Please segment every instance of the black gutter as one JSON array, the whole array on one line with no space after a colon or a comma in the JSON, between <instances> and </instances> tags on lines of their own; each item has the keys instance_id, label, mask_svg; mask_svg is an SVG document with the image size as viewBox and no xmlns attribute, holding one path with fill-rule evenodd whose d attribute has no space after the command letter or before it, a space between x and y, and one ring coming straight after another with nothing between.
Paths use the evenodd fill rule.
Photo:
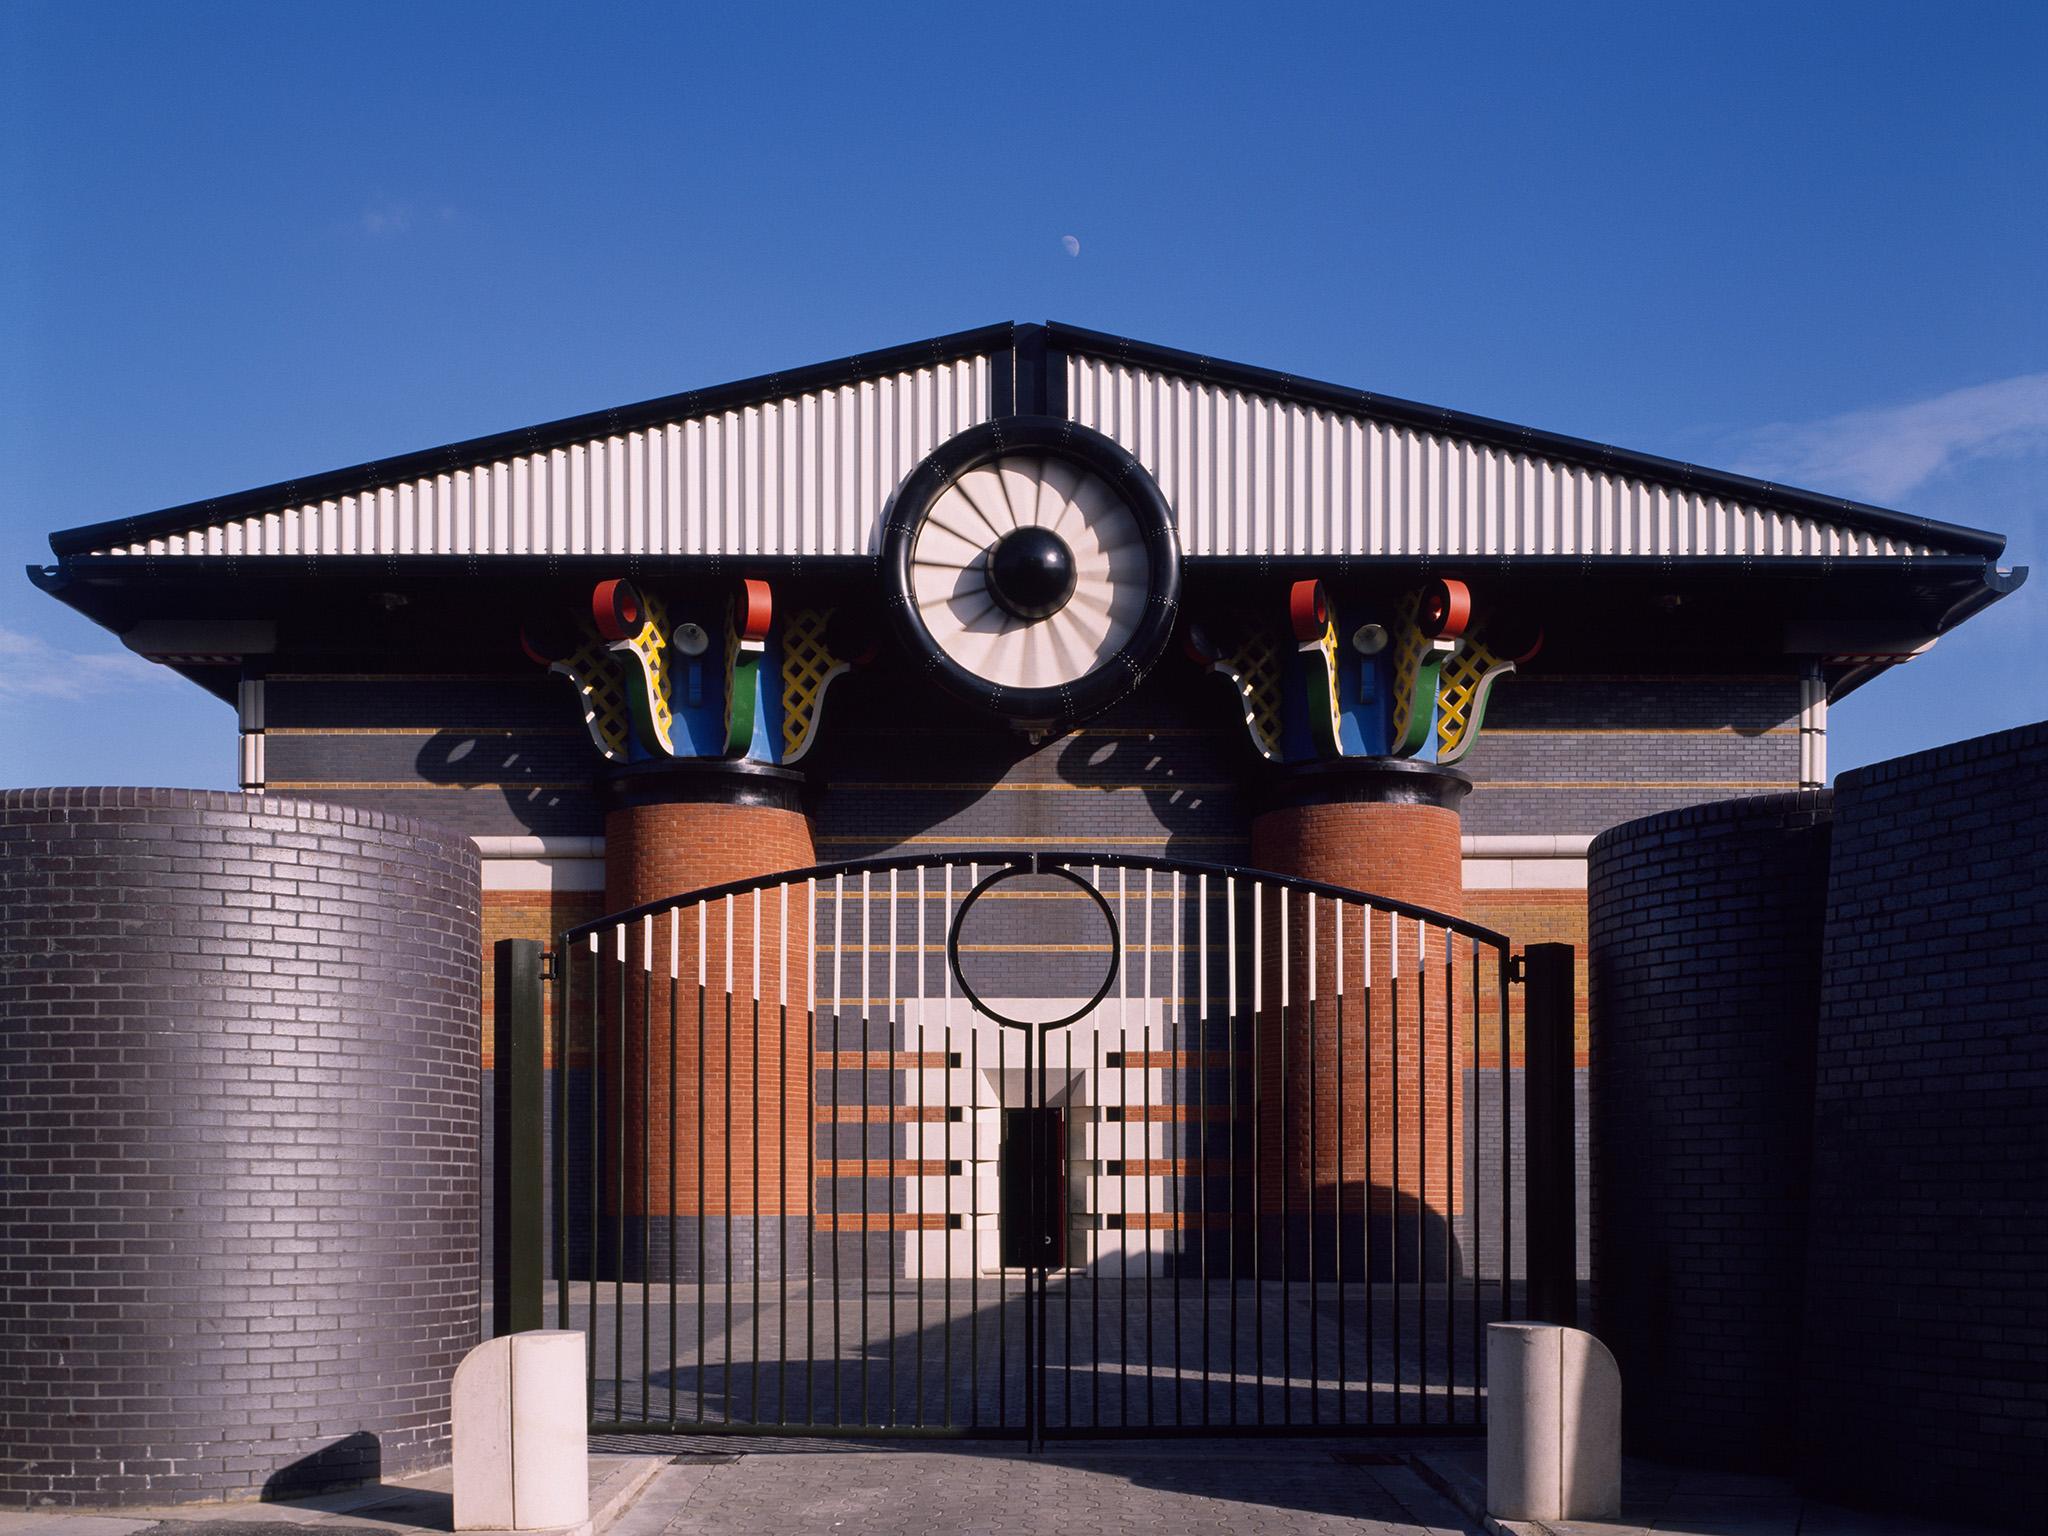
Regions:
<instances>
[{"instance_id":1,"label":"black gutter","mask_svg":"<svg viewBox=\"0 0 2048 1536\"><path fill-rule=\"evenodd\" d=\"M1987 568L1979 585L1966 593L1946 610L1936 622L1931 639L1938 639L2002 598L2019 589L2028 578L2030 567L2017 566L2007 570ZM1861 663L1847 670L1828 691L1828 703L1833 704L1901 662L1897 659L1885 659Z\"/></svg>"},{"instance_id":2,"label":"black gutter","mask_svg":"<svg viewBox=\"0 0 2048 1536\"><path fill-rule=\"evenodd\" d=\"M1014 326L1004 322L899 346L480 437L210 499L51 533L50 548L61 557L187 531L202 525L360 492L403 480L467 468L516 455L545 451L577 441L623 433L683 418L741 408L788 395L815 392L1010 346Z\"/></svg>"},{"instance_id":3,"label":"black gutter","mask_svg":"<svg viewBox=\"0 0 2048 1536\"><path fill-rule=\"evenodd\" d=\"M1839 522L1994 559L2005 550L2006 536L1841 498L1484 417L1313 380L1054 322L1046 326L1049 343L1071 352L1187 376L1203 382L1250 391L1330 409L1369 415L1416 428L1558 459L1581 467L1620 473L1696 491L1815 514Z\"/></svg>"},{"instance_id":4,"label":"black gutter","mask_svg":"<svg viewBox=\"0 0 2048 1536\"><path fill-rule=\"evenodd\" d=\"M1510 573L1654 573L1665 579L1699 572L1813 580L1861 571L1976 582L1993 580L1993 569L1976 555L1822 557L1714 555L1311 555L1184 555L1188 568L1280 574L1298 569L1360 574L1418 571L1477 577ZM30 582L52 592L53 583L146 575L159 581L171 573L232 575L241 578L295 578L312 574L377 576L388 583L439 575L477 575L480 557L469 555L195 555L172 557L93 554L67 558L60 567L27 567ZM604 575L630 568L645 576L671 569L702 574L843 574L872 572L876 563L872 555L659 555L530 553L486 557L490 572Z\"/></svg>"}]
</instances>

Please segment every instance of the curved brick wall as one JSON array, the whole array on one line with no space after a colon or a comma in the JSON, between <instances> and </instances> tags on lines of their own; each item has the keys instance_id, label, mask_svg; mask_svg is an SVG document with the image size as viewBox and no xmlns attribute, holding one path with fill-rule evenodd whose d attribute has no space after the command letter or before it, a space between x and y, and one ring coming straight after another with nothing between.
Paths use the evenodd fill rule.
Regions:
<instances>
[{"instance_id":1,"label":"curved brick wall","mask_svg":"<svg viewBox=\"0 0 2048 1536\"><path fill-rule=\"evenodd\" d=\"M398 816L235 795L159 789L55 789L0 793L0 1507L121 1505L283 1493L403 1473L447 1459L450 1374L477 1337L479 875L468 840Z\"/></svg>"},{"instance_id":2,"label":"curved brick wall","mask_svg":"<svg viewBox=\"0 0 2048 1536\"><path fill-rule=\"evenodd\" d=\"M1820 921L1828 874L1830 795L1822 790L1724 801L1628 822L1595 840L1589 858L1594 1283L1600 1336L1614 1352L1628 1389L1627 1436L1630 1449L1696 1463L1782 1465L1793 1441L1815 1008L1821 955Z\"/></svg>"},{"instance_id":3,"label":"curved brick wall","mask_svg":"<svg viewBox=\"0 0 2048 1536\"><path fill-rule=\"evenodd\" d=\"M1801 1421L1811 1479L1843 1495L2039 1529L2048 1487L2048 1066L2048 721L1844 773L1839 781L1814 1090L1814 1146Z\"/></svg>"}]
</instances>

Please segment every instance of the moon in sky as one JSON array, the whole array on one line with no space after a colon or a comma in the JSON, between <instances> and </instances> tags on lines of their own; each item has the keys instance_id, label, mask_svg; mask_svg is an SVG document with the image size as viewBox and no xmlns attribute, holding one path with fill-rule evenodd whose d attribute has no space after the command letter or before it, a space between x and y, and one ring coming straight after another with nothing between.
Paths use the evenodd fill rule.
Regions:
<instances>
[{"instance_id":1,"label":"moon in sky","mask_svg":"<svg viewBox=\"0 0 2048 1536\"><path fill-rule=\"evenodd\" d=\"M1061 237L1061 245L1070 257L1078 256L1081 247L1079 239L1074 235L1068 234Z\"/></svg>"}]
</instances>

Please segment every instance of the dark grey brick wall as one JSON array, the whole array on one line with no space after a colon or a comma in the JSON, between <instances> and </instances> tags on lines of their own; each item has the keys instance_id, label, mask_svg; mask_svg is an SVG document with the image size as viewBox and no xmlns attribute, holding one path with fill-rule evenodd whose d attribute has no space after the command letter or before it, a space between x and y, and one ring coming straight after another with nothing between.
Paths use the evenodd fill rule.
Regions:
<instances>
[{"instance_id":1,"label":"dark grey brick wall","mask_svg":"<svg viewBox=\"0 0 2048 1536\"><path fill-rule=\"evenodd\" d=\"M279 1493L407 1472L446 1459L450 1373L477 1337L479 888L477 858L467 841L407 819L273 799L171 790L69 789L0 794L0 1489L0 1506L99 1506Z\"/></svg>"},{"instance_id":2,"label":"dark grey brick wall","mask_svg":"<svg viewBox=\"0 0 2048 1536\"><path fill-rule=\"evenodd\" d=\"M1839 779L1817 1051L1811 1217L1801 1424L1813 1475L1827 1486L1890 1504L1921 1506L2041 1530L2048 1497L2048 986L2048 722L1873 766Z\"/></svg>"},{"instance_id":3,"label":"dark grey brick wall","mask_svg":"<svg viewBox=\"0 0 2048 1536\"><path fill-rule=\"evenodd\" d=\"M1461 767L1473 777L1476 787L1460 808L1465 832L1472 835L1595 833L1629 820L1739 794L1783 792L1798 785L1798 679L1588 678L1543 674L1540 661L1530 675L1506 677L1494 692L1481 741Z\"/></svg>"},{"instance_id":4,"label":"dark grey brick wall","mask_svg":"<svg viewBox=\"0 0 2048 1536\"><path fill-rule=\"evenodd\" d=\"M1038 745L957 705L888 656L877 667L839 679L829 693L820 747L804 764L817 790L816 829L822 859L1010 840L1169 850L1186 857L1233 863L1246 857L1251 807L1245 785L1258 766L1224 682L1168 657L1130 698L1079 731ZM268 684L266 753L271 784L277 792L425 817L472 834L600 835L604 827L591 784L601 768L566 684L538 672L523 677L281 674ZM1467 833L1594 833L1628 819L1735 793L1781 791L1798 778L1797 679L1585 679L1534 673L1504 680L1489 707L1486 738L1462 766L1479 784L1462 808Z\"/></svg>"},{"instance_id":5,"label":"dark grey brick wall","mask_svg":"<svg viewBox=\"0 0 2048 1536\"><path fill-rule=\"evenodd\" d=\"M1781 1466L1792 1445L1820 926L1827 875L1829 794L1821 791L1718 802L1630 823L1595 840L1589 862L1590 977L1596 1327L1618 1359L1627 1393L1626 1436L1632 1450L1697 1463Z\"/></svg>"}]
</instances>

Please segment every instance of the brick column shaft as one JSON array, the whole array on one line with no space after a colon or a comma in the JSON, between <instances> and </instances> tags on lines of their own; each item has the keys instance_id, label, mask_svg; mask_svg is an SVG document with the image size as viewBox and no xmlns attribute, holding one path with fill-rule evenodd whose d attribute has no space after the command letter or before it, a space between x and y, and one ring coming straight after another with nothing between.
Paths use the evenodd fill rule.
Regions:
<instances>
[{"instance_id":1,"label":"brick column shaft","mask_svg":"<svg viewBox=\"0 0 2048 1536\"><path fill-rule=\"evenodd\" d=\"M625 1212L650 1219L649 1252L662 1269L665 1217L798 1215L811 1210L812 1026L806 1005L811 947L804 886L768 888L667 912L628 926L625 938ZM816 862L812 830L793 776L744 773L723 765L703 765L706 771L616 779L606 822L606 906L617 911L731 882L764 878ZM619 1005L615 932L603 935L607 1040L616 1036ZM601 1064L608 1103L621 1095L613 1056Z\"/></svg>"},{"instance_id":2,"label":"brick column shaft","mask_svg":"<svg viewBox=\"0 0 2048 1536\"><path fill-rule=\"evenodd\" d=\"M1415 1246L1411 1217L1432 1232L1462 1206L1464 1074L1471 1069L1471 944L1453 935L1446 981L1446 930L1352 905L1316 898L1314 944L1309 943L1308 897L1288 896L1285 1024L1278 989L1281 959L1278 923L1269 917L1263 943L1270 977L1259 1015L1261 1100L1275 1109L1261 1124L1261 1206L1270 1213L1284 1196L1290 1212L1392 1214L1399 1219L1387 1238ZM1337 885L1457 917L1462 907L1461 824L1455 805L1469 786L1462 776L1424 764L1371 762L1323 765L1276 780L1251 829L1253 862L1261 869Z\"/></svg>"}]
</instances>

